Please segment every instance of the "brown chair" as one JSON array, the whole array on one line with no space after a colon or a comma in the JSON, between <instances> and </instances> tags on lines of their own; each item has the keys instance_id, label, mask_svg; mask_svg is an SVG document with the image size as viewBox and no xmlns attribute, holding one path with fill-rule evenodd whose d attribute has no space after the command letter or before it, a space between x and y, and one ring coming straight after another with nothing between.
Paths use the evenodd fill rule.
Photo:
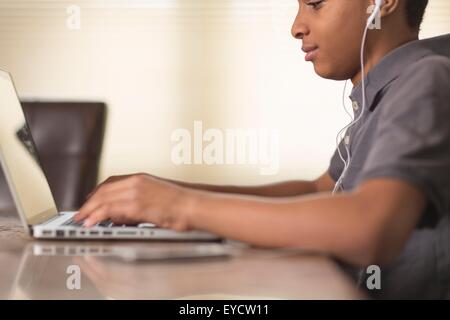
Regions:
<instances>
[{"instance_id":1,"label":"brown chair","mask_svg":"<svg viewBox=\"0 0 450 320\"><path fill-rule=\"evenodd\" d=\"M106 104L98 102L50 102L33 101L29 102L22 102L23 109L33 137L40 160L59 210L74 210L80 207L88 194L96 185L98 176L100 159L106 122ZM13 202L4 177L3 170L0 170L0 210L15 210Z\"/></svg>"}]
</instances>

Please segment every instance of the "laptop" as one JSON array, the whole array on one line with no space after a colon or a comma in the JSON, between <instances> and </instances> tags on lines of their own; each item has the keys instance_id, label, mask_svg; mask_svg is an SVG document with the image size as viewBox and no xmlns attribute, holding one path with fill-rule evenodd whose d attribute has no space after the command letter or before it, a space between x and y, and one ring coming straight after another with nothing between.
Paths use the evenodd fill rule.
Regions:
<instances>
[{"instance_id":1,"label":"laptop","mask_svg":"<svg viewBox=\"0 0 450 320\"><path fill-rule=\"evenodd\" d=\"M145 223L134 225L116 225L110 221L104 221L88 229L83 227L81 223L77 223L72 219L76 212L59 212L56 205L46 177L39 162L39 156L21 106L11 75L7 72L0 69L0 161L12 196L22 223L28 234L35 238L75 239L136 239L209 241L220 240L218 236L206 232L198 231L181 232L160 228L153 224Z\"/></svg>"}]
</instances>

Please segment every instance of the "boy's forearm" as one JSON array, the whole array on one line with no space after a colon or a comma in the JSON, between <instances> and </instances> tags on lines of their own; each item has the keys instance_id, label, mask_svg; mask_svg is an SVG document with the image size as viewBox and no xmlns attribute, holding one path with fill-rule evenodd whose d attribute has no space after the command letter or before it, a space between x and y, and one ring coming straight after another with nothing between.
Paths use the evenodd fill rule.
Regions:
<instances>
[{"instance_id":1,"label":"boy's forearm","mask_svg":"<svg viewBox=\"0 0 450 320\"><path fill-rule=\"evenodd\" d=\"M183 187L191 189L206 191L229 194L236 194L266 197L290 197L316 193L317 191L316 187L313 181L292 181L256 186L234 186L230 185L226 186L218 185L200 184L176 181L168 181Z\"/></svg>"},{"instance_id":2,"label":"boy's forearm","mask_svg":"<svg viewBox=\"0 0 450 320\"><path fill-rule=\"evenodd\" d=\"M241 241L257 246L268 247L294 247L310 250L330 253L350 263L363 264L367 260L366 255L370 256L371 232L366 226L371 225L369 210L351 195L343 195L332 197L327 194L320 194L288 199L272 199L256 197L242 197L220 194L198 192L183 209L187 213L190 226L195 229L207 230L224 237Z\"/></svg>"}]
</instances>

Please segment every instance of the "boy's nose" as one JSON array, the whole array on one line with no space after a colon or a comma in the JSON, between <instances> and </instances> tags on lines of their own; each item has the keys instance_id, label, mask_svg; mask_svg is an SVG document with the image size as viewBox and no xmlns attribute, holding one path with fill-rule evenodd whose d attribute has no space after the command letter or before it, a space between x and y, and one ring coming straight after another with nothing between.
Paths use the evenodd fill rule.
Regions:
<instances>
[{"instance_id":1,"label":"boy's nose","mask_svg":"<svg viewBox=\"0 0 450 320\"><path fill-rule=\"evenodd\" d=\"M297 39L302 40L305 35L309 34L309 29L306 24L301 21L298 14L295 20L293 25L291 31L292 36Z\"/></svg>"}]
</instances>

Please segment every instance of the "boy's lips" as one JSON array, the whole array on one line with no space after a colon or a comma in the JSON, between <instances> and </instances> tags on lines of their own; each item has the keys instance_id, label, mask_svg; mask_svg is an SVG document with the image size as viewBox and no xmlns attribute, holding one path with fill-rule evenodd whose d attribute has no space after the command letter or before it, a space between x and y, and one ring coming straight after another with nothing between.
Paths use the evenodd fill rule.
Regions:
<instances>
[{"instance_id":1,"label":"boy's lips","mask_svg":"<svg viewBox=\"0 0 450 320\"><path fill-rule=\"evenodd\" d=\"M305 61L312 61L316 55L317 53L318 47L316 46L311 46L305 45L302 47L302 51L306 52Z\"/></svg>"}]
</instances>

